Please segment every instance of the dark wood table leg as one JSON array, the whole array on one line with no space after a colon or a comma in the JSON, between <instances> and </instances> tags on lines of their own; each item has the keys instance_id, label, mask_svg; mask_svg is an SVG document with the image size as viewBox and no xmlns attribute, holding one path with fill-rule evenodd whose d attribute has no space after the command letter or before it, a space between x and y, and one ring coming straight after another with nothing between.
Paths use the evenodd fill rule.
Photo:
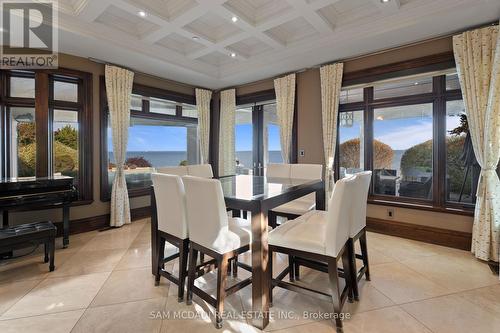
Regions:
<instances>
[{"instance_id":1,"label":"dark wood table leg","mask_svg":"<svg viewBox=\"0 0 500 333\"><path fill-rule=\"evenodd\" d=\"M325 210L325 192L324 183L323 183L321 188L316 191L316 210Z\"/></svg>"},{"instance_id":2,"label":"dark wood table leg","mask_svg":"<svg viewBox=\"0 0 500 333\"><path fill-rule=\"evenodd\" d=\"M152 274L155 275L158 269L158 259L157 238L157 228L158 224L156 210L156 201L155 196L154 189L155 188L151 187L151 239L152 261Z\"/></svg>"},{"instance_id":3,"label":"dark wood table leg","mask_svg":"<svg viewBox=\"0 0 500 333\"><path fill-rule=\"evenodd\" d=\"M2 213L2 228L7 228L9 225L9 219L8 212L7 210L3 210Z\"/></svg>"},{"instance_id":4,"label":"dark wood table leg","mask_svg":"<svg viewBox=\"0 0 500 333\"><path fill-rule=\"evenodd\" d=\"M67 248L69 244L69 217L70 209L69 204L65 204L63 207L63 248Z\"/></svg>"},{"instance_id":5,"label":"dark wood table leg","mask_svg":"<svg viewBox=\"0 0 500 333\"><path fill-rule=\"evenodd\" d=\"M268 269L268 254L267 211L262 211L261 206L252 210L251 222L253 239L252 244L252 309L255 314L251 324L260 329L264 329L269 324L269 292Z\"/></svg>"}]
</instances>

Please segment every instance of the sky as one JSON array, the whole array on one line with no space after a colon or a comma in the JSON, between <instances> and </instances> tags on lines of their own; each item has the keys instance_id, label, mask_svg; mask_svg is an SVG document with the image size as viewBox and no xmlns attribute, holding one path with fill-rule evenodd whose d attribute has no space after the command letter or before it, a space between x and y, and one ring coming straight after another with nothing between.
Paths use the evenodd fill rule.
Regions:
<instances>
[{"instance_id":1,"label":"sky","mask_svg":"<svg viewBox=\"0 0 500 333\"><path fill-rule=\"evenodd\" d=\"M128 151L186 151L187 147L187 130L185 127L163 126L156 126L136 125L129 128ZM236 151L252 151L252 124L236 125L235 139ZM268 129L269 137L269 150L280 150L279 129L278 125L269 125ZM108 127L108 150L112 152L111 129Z\"/></svg>"}]
</instances>

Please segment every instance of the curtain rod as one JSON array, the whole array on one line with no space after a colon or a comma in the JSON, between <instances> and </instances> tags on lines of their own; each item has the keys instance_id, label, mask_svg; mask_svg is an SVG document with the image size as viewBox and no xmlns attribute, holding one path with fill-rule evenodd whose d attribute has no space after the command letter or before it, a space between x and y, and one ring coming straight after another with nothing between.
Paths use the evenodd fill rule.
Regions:
<instances>
[{"instance_id":1,"label":"curtain rod","mask_svg":"<svg viewBox=\"0 0 500 333\"><path fill-rule=\"evenodd\" d=\"M240 87L250 85L256 84L283 77L290 74L295 73L301 73L306 71L310 69L314 69L319 68L323 66L340 62L346 62L361 59L380 54L426 43L433 41L451 37L458 34L468 31L486 27L491 26L495 26L499 25L499 20L465 28L458 30L442 35L405 44L390 48L384 49L379 50L368 54L361 54L346 58L339 59L304 68L298 70L280 74L272 77L250 82L237 86L226 88L221 89L217 91Z\"/></svg>"}]
</instances>

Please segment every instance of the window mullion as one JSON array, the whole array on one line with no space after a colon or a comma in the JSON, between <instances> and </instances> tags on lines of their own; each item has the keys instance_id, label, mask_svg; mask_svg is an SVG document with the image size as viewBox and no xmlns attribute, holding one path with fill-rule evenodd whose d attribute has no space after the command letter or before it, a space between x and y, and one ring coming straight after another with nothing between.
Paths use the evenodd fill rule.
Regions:
<instances>
[{"instance_id":1,"label":"window mullion","mask_svg":"<svg viewBox=\"0 0 500 333\"><path fill-rule=\"evenodd\" d=\"M436 98L433 104L433 176L433 202L435 207L445 207L446 197L446 146L445 142L446 138L446 101L445 97L446 85L445 76L438 76L433 78L433 87Z\"/></svg>"},{"instance_id":2,"label":"window mullion","mask_svg":"<svg viewBox=\"0 0 500 333\"><path fill-rule=\"evenodd\" d=\"M50 155L49 135L50 131L49 102L49 77L47 73L43 72L37 72L35 75L35 117L36 139L36 177L46 177L49 175L50 165L50 160L49 153Z\"/></svg>"},{"instance_id":3,"label":"window mullion","mask_svg":"<svg viewBox=\"0 0 500 333\"><path fill-rule=\"evenodd\" d=\"M363 121L364 119L364 170L373 170L373 106L371 105L373 101L373 87L368 87L364 89L364 99L365 103ZM374 193L374 182L372 180L369 193L372 194Z\"/></svg>"}]
</instances>

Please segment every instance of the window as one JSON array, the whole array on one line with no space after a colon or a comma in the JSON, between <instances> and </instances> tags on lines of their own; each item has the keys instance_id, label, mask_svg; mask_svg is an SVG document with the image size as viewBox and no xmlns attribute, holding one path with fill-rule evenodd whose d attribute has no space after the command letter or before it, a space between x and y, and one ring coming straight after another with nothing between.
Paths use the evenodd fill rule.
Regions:
<instances>
[{"instance_id":1,"label":"window","mask_svg":"<svg viewBox=\"0 0 500 333\"><path fill-rule=\"evenodd\" d=\"M235 116L235 144L236 166L236 174L252 174L253 170L253 136L252 107L244 107L242 108L237 108Z\"/></svg>"},{"instance_id":2,"label":"window","mask_svg":"<svg viewBox=\"0 0 500 333\"><path fill-rule=\"evenodd\" d=\"M347 176L364 170L364 134L363 111L355 111L341 112L339 115L339 154L340 172L339 177L343 178Z\"/></svg>"},{"instance_id":3,"label":"window","mask_svg":"<svg viewBox=\"0 0 500 333\"><path fill-rule=\"evenodd\" d=\"M456 100L446 102L446 196L446 200L452 202L470 204L474 203L478 183L479 175L481 169L475 157L470 138L467 134L467 119L465 115L465 108L462 100Z\"/></svg>"},{"instance_id":4,"label":"window","mask_svg":"<svg viewBox=\"0 0 500 333\"><path fill-rule=\"evenodd\" d=\"M349 89L342 89L340 93L340 104L344 104L358 102L362 102L364 98L363 96L364 92L363 88L351 88Z\"/></svg>"},{"instance_id":5,"label":"window","mask_svg":"<svg viewBox=\"0 0 500 333\"><path fill-rule=\"evenodd\" d=\"M280 128L277 119L275 96L273 91L260 92L258 96L259 101L246 104L237 105L235 124L236 174L243 174L264 175L266 167L268 163L283 163L280 139ZM249 101L256 97L252 95L237 98ZM297 134L292 134L292 140L295 140Z\"/></svg>"},{"instance_id":6,"label":"window","mask_svg":"<svg viewBox=\"0 0 500 333\"><path fill-rule=\"evenodd\" d=\"M1 176L21 178L30 177L47 177L53 175L73 177L81 201L92 200L92 177L91 173L92 163L92 146L83 140L90 137L91 118L90 101L92 74L71 70L35 71L6 71L0 71L0 79L8 82L0 102L0 126L7 135L2 137L2 149L0 149ZM49 96L45 100L38 96Z\"/></svg>"},{"instance_id":7,"label":"window","mask_svg":"<svg viewBox=\"0 0 500 333\"><path fill-rule=\"evenodd\" d=\"M433 135L432 104L419 104L414 105L375 109L374 114L373 128L374 136L372 149L373 155L374 194L400 196L425 199L432 199L433 151Z\"/></svg>"},{"instance_id":8,"label":"window","mask_svg":"<svg viewBox=\"0 0 500 333\"><path fill-rule=\"evenodd\" d=\"M128 135L128 142L125 160L125 176L130 197L139 196L149 194L151 183L151 174L158 167L186 165L199 163L199 152L197 136L197 115L194 97L134 84L132 97L130 124ZM101 166L101 200L109 200L112 185L115 177L116 169L111 129L105 95L105 86L101 81L101 93L104 98L101 122L106 130L103 132L101 154L103 162Z\"/></svg>"},{"instance_id":9,"label":"window","mask_svg":"<svg viewBox=\"0 0 500 333\"><path fill-rule=\"evenodd\" d=\"M351 100L340 104L339 110L336 170L336 177L341 178L364 169L373 171L373 177L370 192L370 200L374 202L418 205L427 209L445 210L454 209L471 211L476 199L475 195L480 170L477 165L467 132L466 116L457 73L448 70L439 73L427 74L388 80L355 88L343 87L344 96L350 91Z\"/></svg>"}]
</instances>

